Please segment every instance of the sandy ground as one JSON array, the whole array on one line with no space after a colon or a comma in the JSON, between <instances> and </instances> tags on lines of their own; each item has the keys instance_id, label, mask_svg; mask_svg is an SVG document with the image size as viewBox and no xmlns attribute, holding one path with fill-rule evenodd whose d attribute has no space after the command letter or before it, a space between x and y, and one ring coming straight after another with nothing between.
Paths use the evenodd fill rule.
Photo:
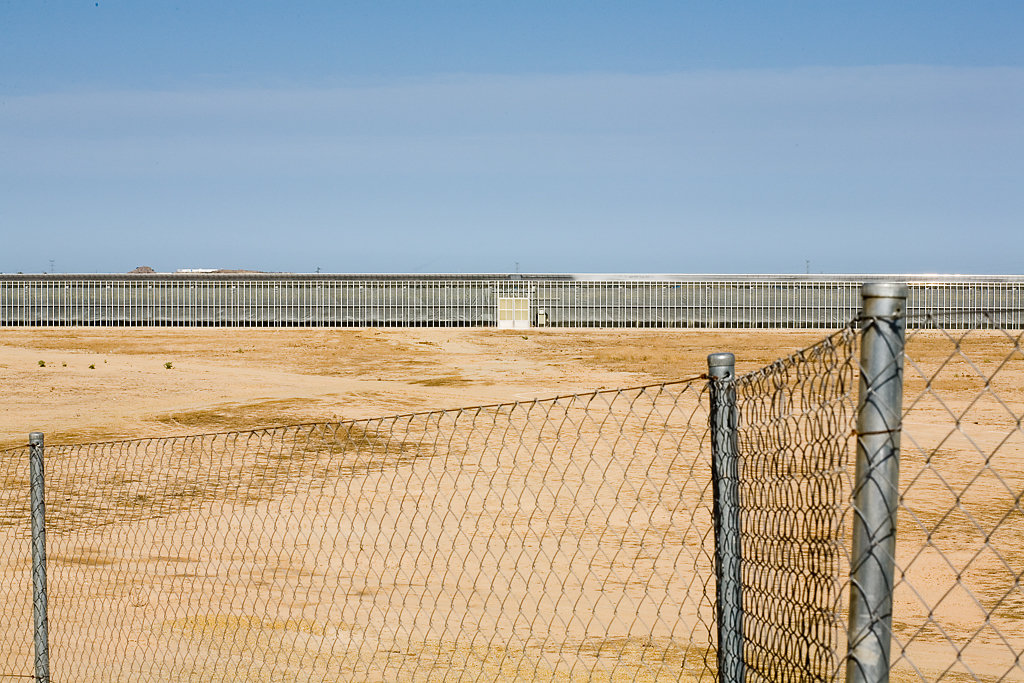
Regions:
<instances>
[{"instance_id":1,"label":"sandy ground","mask_svg":"<svg viewBox=\"0 0 1024 683\"><path fill-rule=\"evenodd\" d=\"M51 444L239 429L313 421L366 418L412 411L531 399L539 396L649 383L704 373L707 352L737 349L739 368L751 368L809 344L821 336L818 332L741 333L657 331L505 331L461 329L369 330L0 329L0 372L5 396L0 408L0 448L25 443L29 431L43 431Z\"/></svg>"},{"instance_id":2,"label":"sandy ground","mask_svg":"<svg viewBox=\"0 0 1024 683\"><path fill-rule=\"evenodd\" d=\"M51 471L68 499L91 501L72 512L90 521L52 539L54 591L68 596L53 607L54 657L75 680L130 680L141 675L172 680L392 680L444 677L456 679L675 680L701 668L700 656L675 645L701 633L706 587L692 582L706 525L706 476L657 457L666 447L645 437L648 422L662 420L683 444L688 421L702 419L693 394L675 388L669 392L618 394L610 408L563 400L541 421L555 431L536 433L519 411L487 411L489 429L473 428L457 445L429 438L427 421L364 423L360 435L346 435L359 466L318 450L295 460L294 429L289 461L274 460L282 443L261 441L200 486L174 479L219 442L181 441L168 451L107 446L81 453L74 467L57 461ZM356 419L640 385L700 375L709 351L733 350L741 373L819 340L822 331L772 331L216 330L0 330L0 446L21 445L30 430L45 431L48 444L200 433L328 420ZM921 332L910 339L901 521L894 652L904 680L939 680L1024 678L1013 654L1024 649L1024 521L1019 500L1024 486L1024 361L1016 338L977 332L965 339ZM24 585L3 606L8 662L24 662L21 601ZM378 436L400 424L407 442L430 443L430 453L392 453ZM23 529L12 529L18 547L5 560L10 571L28 561ZM636 439L624 460L606 457L610 438ZM548 564L555 584L531 585L538 556ZM24 480L23 464L11 462L4 490L16 490ZM515 444L556 444L524 462ZM571 445L597 443L583 467ZM594 639L611 623L622 638ZM349 657L367 646L377 654L367 661ZM160 518L131 515L160 504ZM617 418L608 425L585 417L606 413ZM339 613L332 612L340 585L346 586ZM122 643L143 658L119 657ZM274 652L275 662L259 661L257 652ZM162 669L145 672L146 661L160 661ZM477 453L496 453L490 460L466 459ZM527 622L500 622L510 612ZM516 515L546 509L546 517ZM438 458L459 466L437 469ZM325 492L323 480L342 482Z\"/></svg>"}]
</instances>

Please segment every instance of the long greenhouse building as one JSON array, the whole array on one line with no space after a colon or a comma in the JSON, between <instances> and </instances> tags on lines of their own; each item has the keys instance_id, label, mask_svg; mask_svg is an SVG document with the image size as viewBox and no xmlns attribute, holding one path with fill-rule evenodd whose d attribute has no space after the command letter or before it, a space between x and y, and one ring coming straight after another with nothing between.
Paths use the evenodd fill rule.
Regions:
<instances>
[{"instance_id":1,"label":"long greenhouse building","mask_svg":"<svg viewBox=\"0 0 1024 683\"><path fill-rule=\"evenodd\" d=\"M31 275L0 275L0 326L128 326L357 327L511 327L838 328L858 314L861 284L868 281L900 281L909 283L908 322L910 326L976 327L981 326L1024 327L1024 276L866 275L620 275L508 274L361 275L192 272L174 273Z\"/></svg>"}]
</instances>

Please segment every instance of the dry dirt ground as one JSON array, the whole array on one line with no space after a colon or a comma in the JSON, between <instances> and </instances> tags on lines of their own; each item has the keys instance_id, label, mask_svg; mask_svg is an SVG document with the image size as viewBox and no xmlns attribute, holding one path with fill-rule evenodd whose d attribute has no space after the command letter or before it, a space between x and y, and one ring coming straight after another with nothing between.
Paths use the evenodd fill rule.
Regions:
<instances>
[{"instance_id":1,"label":"dry dirt ground","mask_svg":"<svg viewBox=\"0 0 1024 683\"><path fill-rule=\"evenodd\" d=\"M638 481L662 479L656 494L700 497L702 484L688 490L677 482L705 480L656 460L658 450L642 438L624 467L595 447L589 458L600 468L577 471L571 451L518 466L508 440L476 431L468 437L501 443L495 461L461 459L454 470L432 467L428 458L350 475L326 493L315 460L273 465L289 486L246 502L223 492L240 486L231 474L192 497L211 509L201 517L180 504L165 516L106 523L53 539L56 594L54 608L55 664L78 680L130 680L141 675L172 680L358 680L441 679L673 680L702 666L698 656L656 638L578 642L573 655L583 668L549 669L567 655L557 640L528 652L491 634L570 631L577 626L558 622L597 592L615 604L595 603L595 618L622 619L622 605L639 605L623 632L634 633L644 617L660 621L665 606L691 607L667 576L680 567L692 572L691 536L672 530L707 513L695 499L661 516ZM49 444L217 432L308 422L350 420L650 384L701 375L710 351L734 351L741 374L820 340L822 331L440 330L0 329L0 447L23 445L30 430L44 431ZM1018 337L978 332L963 338L931 332L910 337L900 523L894 649L899 680L1010 680L1024 678L1015 654L1024 650L1024 515L1020 509L1024 480L1024 362ZM95 477L136 468L132 504L153 505L142 483L176 469L163 453L142 446L125 450L97 449L75 466ZM24 585L8 582L28 560L20 526L14 550L5 557L7 602L0 609L0 630L9 644L0 654L0 674L6 661L23 664ZM691 405L696 396L668 392L625 405L629 413L656 416ZM415 643L380 650L392 621L412 623L424 636ZM345 644L378 643L374 661L349 660ZM597 567L600 585L571 584L575 571ZM584 440L604 427L589 423L568 429L566 436ZM117 487L70 492L81 498L102 498ZM343 613L332 613L333 590L346 592ZM530 615L531 623L499 624L506 614ZM539 575L533 557L551 563L551 574ZM448 636L475 631L467 619L480 621L479 637ZM623 393L609 414L637 396ZM364 434L359 448L380 455ZM425 604L441 604L440 615L422 611ZM546 519L517 514L548 509ZM278 661L260 661L260 652L274 652ZM550 606L531 595L554 596ZM577 475L583 489L565 483Z\"/></svg>"},{"instance_id":2,"label":"dry dirt ground","mask_svg":"<svg viewBox=\"0 0 1024 683\"><path fill-rule=\"evenodd\" d=\"M29 431L43 431L50 444L241 429L303 422L376 417L404 412L531 399L540 396L650 383L702 374L708 352L736 349L739 369L755 367L814 342L821 332L738 333L658 331L502 331L465 329L379 330L89 329L0 330L0 373L5 391L0 408L0 448L25 443Z\"/></svg>"}]
</instances>

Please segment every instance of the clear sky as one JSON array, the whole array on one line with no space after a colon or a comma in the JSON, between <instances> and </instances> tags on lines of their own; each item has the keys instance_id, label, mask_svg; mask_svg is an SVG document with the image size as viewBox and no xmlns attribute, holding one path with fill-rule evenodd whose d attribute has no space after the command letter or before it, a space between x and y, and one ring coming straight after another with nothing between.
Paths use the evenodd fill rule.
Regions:
<instances>
[{"instance_id":1,"label":"clear sky","mask_svg":"<svg viewBox=\"0 0 1024 683\"><path fill-rule=\"evenodd\" d=\"M1024 273L1024 2L791 2L361 1L304 2L0 1L0 272L63 272L123 272L144 264L162 270L208 267L310 272L510 272L518 266L524 272L805 272L865 272Z\"/></svg>"}]
</instances>

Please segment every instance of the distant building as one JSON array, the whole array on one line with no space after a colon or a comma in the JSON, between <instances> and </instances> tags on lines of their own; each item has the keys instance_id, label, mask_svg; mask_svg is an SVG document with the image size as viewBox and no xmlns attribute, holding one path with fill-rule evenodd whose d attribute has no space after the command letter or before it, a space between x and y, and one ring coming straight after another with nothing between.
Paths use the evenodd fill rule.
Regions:
<instances>
[{"instance_id":1,"label":"distant building","mask_svg":"<svg viewBox=\"0 0 1024 683\"><path fill-rule=\"evenodd\" d=\"M909 283L908 318L909 327L1024 327L1024 275L737 275L679 274L286 274L191 269L168 274L138 271L130 274L0 275L0 326L160 326L321 327L470 327L520 328L543 327L742 328L839 328L851 323L858 313L863 281L900 281Z\"/></svg>"}]
</instances>

